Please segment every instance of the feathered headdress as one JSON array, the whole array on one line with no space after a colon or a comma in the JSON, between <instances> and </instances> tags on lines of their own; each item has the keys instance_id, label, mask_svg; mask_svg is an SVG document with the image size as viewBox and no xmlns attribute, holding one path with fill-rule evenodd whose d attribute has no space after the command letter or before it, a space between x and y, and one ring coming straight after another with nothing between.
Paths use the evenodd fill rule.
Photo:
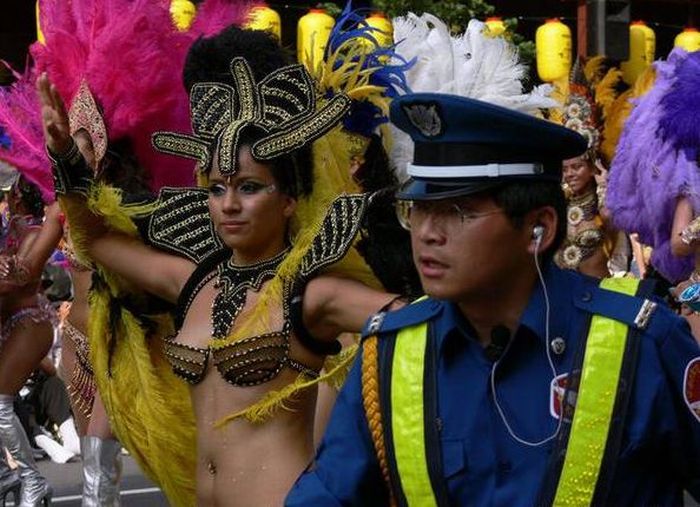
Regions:
<instances>
[{"instance_id":1,"label":"feathered headdress","mask_svg":"<svg viewBox=\"0 0 700 507\"><path fill-rule=\"evenodd\" d=\"M556 107L557 103L548 97L552 89L548 84L537 87L530 93L523 93L522 79L527 75L527 68L520 61L516 48L508 41L500 37L490 37L484 34L485 25L477 20L471 20L464 34L452 37L446 24L434 16L426 13L419 17L411 13L393 20L396 51L405 61L413 62L413 66L406 71L407 84L412 92L430 92L454 94L484 101L528 113L533 113L542 108ZM413 144L408 135L392 127L394 143L392 158L400 174L400 179L405 179L405 168L412 156Z\"/></svg>"},{"instance_id":2,"label":"feathered headdress","mask_svg":"<svg viewBox=\"0 0 700 507\"><path fill-rule=\"evenodd\" d=\"M0 88L0 125L3 129L5 142L0 144L0 159L15 167L30 181L40 189L44 202L50 202L54 201L53 182L50 162L46 153L40 113L40 107L35 87L36 74L30 68L22 74L12 71L16 79L15 83L10 86Z\"/></svg>"},{"instance_id":3,"label":"feathered headdress","mask_svg":"<svg viewBox=\"0 0 700 507\"><path fill-rule=\"evenodd\" d=\"M198 36L208 34L232 23L243 21L249 2L225 2L221 0L209 0L202 5L197 19L188 32L178 32L173 26L167 2L143 0L40 0L40 23L46 42L32 44L31 51L39 71L45 71L67 103L72 105L77 97L83 99L88 88L100 110L110 140L127 137L131 140L136 157L149 173L153 189L168 185L187 185L193 182L192 163L165 158L151 148L151 134L158 129L181 131L189 128L188 99L181 82L181 74L187 49Z\"/></svg>"},{"instance_id":4,"label":"feathered headdress","mask_svg":"<svg viewBox=\"0 0 700 507\"><path fill-rule=\"evenodd\" d=\"M583 68L583 72L585 80L589 85L596 104L599 108L600 115L600 119L603 120L607 117L610 107L617 97L626 90L627 86L622 80L622 74L621 70L614 66L613 61L603 56L596 56L587 60Z\"/></svg>"},{"instance_id":5,"label":"feathered headdress","mask_svg":"<svg viewBox=\"0 0 700 507\"><path fill-rule=\"evenodd\" d=\"M661 134L660 125L664 113L663 102L677 82L677 74L688 54L681 49L676 49L671 52L667 61L658 61L653 64L656 76L653 88L633 103L633 109L624 127L611 167L606 202L616 226L628 232L638 232L641 242L654 248L651 264L672 283L686 279L694 267L692 256L685 258L675 257L671 251L671 231L677 199L683 195L690 199L695 210L700 210L700 171L697 161L689 159Z\"/></svg>"},{"instance_id":6,"label":"feathered headdress","mask_svg":"<svg viewBox=\"0 0 700 507\"><path fill-rule=\"evenodd\" d=\"M632 88L625 91L615 98L611 102L604 111L604 116L603 137L600 149L602 156L608 163L611 162L624 127L632 109L632 101L646 94L654 84L655 76L654 66L652 65L645 69Z\"/></svg>"},{"instance_id":7,"label":"feathered headdress","mask_svg":"<svg viewBox=\"0 0 700 507\"><path fill-rule=\"evenodd\" d=\"M676 78L669 92L661 101L663 112L659 122L663 137L673 144L678 149L685 150L687 158L697 160L700 155L700 123L697 116L700 111L700 51L691 52L680 64L676 72Z\"/></svg>"},{"instance_id":8,"label":"feathered headdress","mask_svg":"<svg viewBox=\"0 0 700 507\"><path fill-rule=\"evenodd\" d=\"M231 71L236 87L220 83L197 83L190 93L192 123L195 135L159 132L153 136L154 147L165 153L196 159L202 168L208 168L215 139L220 139L218 146L219 171L226 176L236 173L236 155L240 137L245 128L254 127L266 134L251 145L251 154L256 160L263 161L273 159L296 150L320 137L334 127L350 108L350 98L338 93L321 104L312 78L301 64L285 67L270 74L259 83L255 83L252 71L244 58L234 58L231 64Z\"/></svg>"},{"instance_id":9,"label":"feathered headdress","mask_svg":"<svg viewBox=\"0 0 700 507\"><path fill-rule=\"evenodd\" d=\"M577 132L588 140L588 149L596 153L600 144L600 126L598 109L591 90L590 84L585 75L582 61L578 59L571 73L568 96L564 105L561 121L562 125Z\"/></svg>"},{"instance_id":10,"label":"feathered headdress","mask_svg":"<svg viewBox=\"0 0 700 507\"><path fill-rule=\"evenodd\" d=\"M604 161L609 164L620 136L623 124L629 114L631 107L628 102L634 92L623 82L621 70L615 66L613 61L603 56L596 56L587 60L583 68L584 75L595 102L599 115L598 119L599 123L600 139L598 151ZM647 80L639 80L639 84Z\"/></svg>"}]
</instances>

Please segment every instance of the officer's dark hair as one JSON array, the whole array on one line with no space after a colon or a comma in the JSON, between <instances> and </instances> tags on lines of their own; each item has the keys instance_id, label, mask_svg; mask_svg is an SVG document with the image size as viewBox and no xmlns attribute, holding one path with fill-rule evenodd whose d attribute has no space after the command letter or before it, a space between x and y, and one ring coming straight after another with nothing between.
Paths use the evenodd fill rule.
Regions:
<instances>
[{"instance_id":1,"label":"officer's dark hair","mask_svg":"<svg viewBox=\"0 0 700 507\"><path fill-rule=\"evenodd\" d=\"M566 215L567 205L565 196L560 183L556 181L525 181L521 182L515 182L499 187L490 193L496 204L503 209L511 224L518 229L523 228L525 215L529 212L548 205L555 209L557 217L557 228L554 240L548 249L542 253L542 258L547 261L551 259L563 241L566 236Z\"/></svg>"},{"instance_id":2,"label":"officer's dark hair","mask_svg":"<svg viewBox=\"0 0 700 507\"><path fill-rule=\"evenodd\" d=\"M236 57L244 57L250 66L257 83L276 69L295 63L290 53L281 47L278 39L272 34L266 31L243 29L235 26L231 26L211 37L200 37L190 48L187 54L183 72L183 81L188 94L195 83L210 82L225 83L233 86L233 78L231 72L231 62Z\"/></svg>"}]
</instances>

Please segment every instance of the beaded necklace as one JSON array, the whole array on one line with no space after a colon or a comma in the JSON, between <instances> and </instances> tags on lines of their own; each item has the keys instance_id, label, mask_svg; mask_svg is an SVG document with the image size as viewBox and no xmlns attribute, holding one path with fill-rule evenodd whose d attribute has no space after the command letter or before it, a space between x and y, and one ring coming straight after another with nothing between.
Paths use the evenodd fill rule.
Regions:
<instances>
[{"instance_id":1,"label":"beaded necklace","mask_svg":"<svg viewBox=\"0 0 700 507\"><path fill-rule=\"evenodd\" d=\"M213 337L217 339L222 339L226 337L233 323L240 312L245 305L248 289L258 291L264 282L271 279L275 274L279 265L289 252L289 247L272 258L250 265L234 265L231 258L217 266L217 279L214 285L218 292L213 301L211 317L212 321Z\"/></svg>"}]
</instances>

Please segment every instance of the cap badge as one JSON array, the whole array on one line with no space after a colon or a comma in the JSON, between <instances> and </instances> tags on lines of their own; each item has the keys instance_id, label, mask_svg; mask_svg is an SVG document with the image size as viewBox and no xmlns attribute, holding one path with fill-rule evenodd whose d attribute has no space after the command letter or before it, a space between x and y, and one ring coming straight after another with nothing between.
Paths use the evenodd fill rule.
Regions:
<instances>
[{"instance_id":1,"label":"cap badge","mask_svg":"<svg viewBox=\"0 0 700 507\"><path fill-rule=\"evenodd\" d=\"M415 127L426 137L435 137L441 134L443 131L442 121L438 109L438 105L434 103L430 104L422 104L414 103L409 105L404 105L403 108L411 124Z\"/></svg>"}]
</instances>

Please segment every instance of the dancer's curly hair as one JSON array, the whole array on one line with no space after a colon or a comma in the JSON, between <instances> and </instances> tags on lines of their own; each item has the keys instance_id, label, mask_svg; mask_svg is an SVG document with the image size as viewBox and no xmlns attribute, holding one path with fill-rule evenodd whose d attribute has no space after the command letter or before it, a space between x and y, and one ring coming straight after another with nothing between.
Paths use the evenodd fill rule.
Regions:
<instances>
[{"instance_id":1,"label":"dancer's curly hair","mask_svg":"<svg viewBox=\"0 0 700 507\"><path fill-rule=\"evenodd\" d=\"M44 204L39 188L34 184L21 175L19 177L13 186L13 191L17 193L26 212L37 218L42 218L44 214Z\"/></svg>"},{"instance_id":2,"label":"dancer's curly hair","mask_svg":"<svg viewBox=\"0 0 700 507\"><path fill-rule=\"evenodd\" d=\"M188 94L195 83L208 82L216 82L234 85L231 70L231 61L236 57L243 57L250 64L256 83L277 69L295 63L291 54L279 45L279 41L275 36L266 31L243 29L236 26L231 26L211 37L203 37L197 40L188 51L183 71L183 81Z\"/></svg>"}]
</instances>

